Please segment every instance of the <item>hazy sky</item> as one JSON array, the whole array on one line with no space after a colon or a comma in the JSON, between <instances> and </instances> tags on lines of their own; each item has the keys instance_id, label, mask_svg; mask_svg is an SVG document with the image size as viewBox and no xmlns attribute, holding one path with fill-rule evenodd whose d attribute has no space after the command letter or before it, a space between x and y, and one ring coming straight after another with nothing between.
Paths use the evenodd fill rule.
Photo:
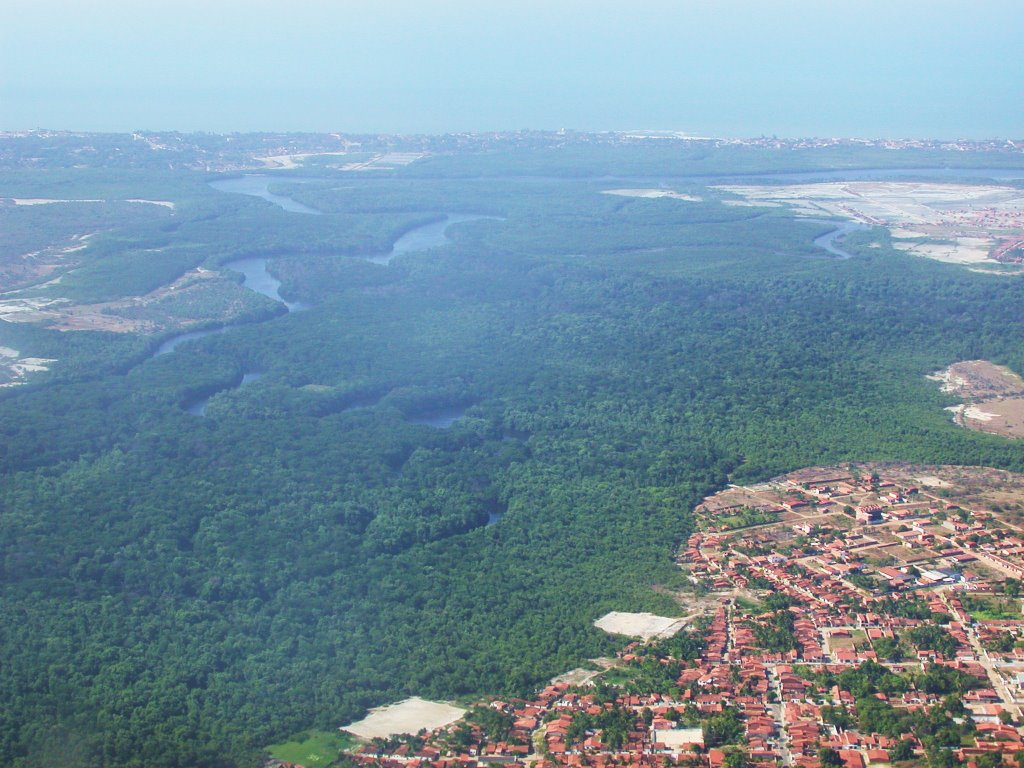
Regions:
<instances>
[{"instance_id":1,"label":"hazy sky","mask_svg":"<svg viewBox=\"0 0 1024 768\"><path fill-rule=\"evenodd\" d=\"M667 129L722 136L1024 137L1024 0L890 1L646 0L514 0L293 0L270 3L262 0L3 0L0 16L0 131L33 128L92 130L168 129L217 131L282 130L369 132L442 132L564 127L586 130Z\"/></svg>"}]
</instances>

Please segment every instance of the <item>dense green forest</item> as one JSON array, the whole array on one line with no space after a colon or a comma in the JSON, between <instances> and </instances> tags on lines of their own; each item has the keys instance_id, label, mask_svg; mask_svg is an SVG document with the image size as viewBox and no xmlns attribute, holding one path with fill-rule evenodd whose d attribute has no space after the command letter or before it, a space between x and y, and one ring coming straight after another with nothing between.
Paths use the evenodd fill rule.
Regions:
<instances>
[{"instance_id":1,"label":"dense green forest","mask_svg":"<svg viewBox=\"0 0 1024 768\"><path fill-rule=\"evenodd\" d=\"M620 644L591 626L607 610L681 611L667 592L684 586L671 556L691 530L691 507L730 480L758 480L807 465L858 459L980 464L1024 471L1022 444L956 428L942 409L952 401L923 376L956 360L987 358L1024 372L1024 281L911 258L893 249L881 228L847 237L848 260L831 259L811 241L828 226L795 220L783 210L729 207L698 179L673 186L702 201L610 197L594 170L657 169L668 149L559 159L588 173L527 179L538 153L453 156L379 176L341 175L316 181L284 174L272 190L323 212L318 216L287 212L265 200L213 190L199 172L27 171L0 174L0 196L141 197L174 201L177 207L71 224L14 208L0 210L32 248L48 226L54 243L86 224L99 230L71 272L40 295L95 302L150 291L194 267L213 269L244 256L266 256L284 296L309 307L298 313L256 304L219 332L152 358L158 337L95 331L67 333L28 323L0 323L0 345L57 361L52 370L0 394L0 765L252 766L262 747L307 728L331 729L382 703L411 694L444 698L519 693ZM446 245L374 263L403 233L453 212L493 217L454 225ZM700 156L701 173L784 169L779 153ZM448 429L419 422L442 410L462 414ZM185 410L198 399L212 395L203 417ZM812 156L798 167L826 167L826 158ZM841 162L870 167L876 157L848 158ZM263 377L239 388L246 371Z\"/></svg>"}]
</instances>

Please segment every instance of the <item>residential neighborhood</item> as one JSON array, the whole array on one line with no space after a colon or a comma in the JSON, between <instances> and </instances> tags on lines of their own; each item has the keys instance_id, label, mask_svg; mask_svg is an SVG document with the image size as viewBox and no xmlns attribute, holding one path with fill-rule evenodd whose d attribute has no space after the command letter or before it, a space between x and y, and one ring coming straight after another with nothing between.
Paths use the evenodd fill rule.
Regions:
<instances>
[{"instance_id":1,"label":"residential neighborhood","mask_svg":"<svg viewBox=\"0 0 1024 768\"><path fill-rule=\"evenodd\" d=\"M694 512L696 531L682 546L677 559L694 598L709 608L678 633L630 643L602 670L579 682L554 682L529 699L496 700L478 705L456 724L414 736L375 739L352 751L353 763L391 768L474 768L491 764L543 768L672 766L735 768L757 765L863 768L876 765L996 767L1024 765L1024 626L1020 595L1024 570L1024 531L1016 521L1022 510L1012 477L990 470L965 475L963 469L893 467L807 469L754 487L733 486L703 501Z\"/></svg>"}]
</instances>

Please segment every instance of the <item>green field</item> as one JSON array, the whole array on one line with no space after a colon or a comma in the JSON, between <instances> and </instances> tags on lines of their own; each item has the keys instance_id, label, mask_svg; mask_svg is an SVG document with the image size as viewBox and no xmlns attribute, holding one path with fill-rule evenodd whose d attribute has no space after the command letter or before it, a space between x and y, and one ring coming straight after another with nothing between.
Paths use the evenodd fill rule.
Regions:
<instances>
[{"instance_id":1,"label":"green field","mask_svg":"<svg viewBox=\"0 0 1024 768\"><path fill-rule=\"evenodd\" d=\"M306 768L317 768L330 765L336 759L341 750L350 748L353 744L353 740L337 731L309 731L294 736L291 741L268 746L265 750L272 758L286 762L302 765Z\"/></svg>"},{"instance_id":2,"label":"green field","mask_svg":"<svg viewBox=\"0 0 1024 768\"><path fill-rule=\"evenodd\" d=\"M963 600L964 606L970 615L977 620L983 621L1020 620L1022 616L1020 600L992 597L968 596Z\"/></svg>"}]
</instances>

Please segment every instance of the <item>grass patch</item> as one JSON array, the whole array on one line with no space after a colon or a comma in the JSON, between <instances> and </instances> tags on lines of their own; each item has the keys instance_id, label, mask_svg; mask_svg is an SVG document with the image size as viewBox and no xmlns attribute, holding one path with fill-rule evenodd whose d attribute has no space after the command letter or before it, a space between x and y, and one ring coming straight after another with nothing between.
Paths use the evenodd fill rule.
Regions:
<instances>
[{"instance_id":1,"label":"grass patch","mask_svg":"<svg viewBox=\"0 0 1024 768\"><path fill-rule=\"evenodd\" d=\"M758 525L763 525L778 522L779 518L778 513L749 509L745 509L733 515L712 519L713 524L721 530L733 530Z\"/></svg>"},{"instance_id":2,"label":"grass patch","mask_svg":"<svg viewBox=\"0 0 1024 768\"><path fill-rule=\"evenodd\" d=\"M979 621L995 621L1020 620L1022 615L1018 612L1011 612L1000 609L994 610L972 610L968 612L973 618Z\"/></svg>"},{"instance_id":3,"label":"grass patch","mask_svg":"<svg viewBox=\"0 0 1024 768\"><path fill-rule=\"evenodd\" d=\"M735 599L736 607L743 611L752 615L758 615L766 611L764 604L758 601L740 596Z\"/></svg>"},{"instance_id":4,"label":"grass patch","mask_svg":"<svg viewBox=\"0 0 1024 768\"><path fill-rule=\"evenodd\" d=\"M295 735L287 742L266 747L265 751L273 758L286 762L301 764L307 768L315 768L319 766L327 766L336 760L340 750L349 748L354 744L354 740L338 731L309 731Z\"/></svg>"},{"instance_id":5,"label":"grass patch","mask_svg":"<svg viewBox=\"0 0 1024 768\"><path fill-rule=\"evenodd\" d=\"M1018 620L1022 618L1019 601L1011 601L973 597L964 601L964 607L975 620L984 621Z\"/></svg>"},{"instance_id":6,"label":"grass patch","mask_svg":"<svg viewBox=\"0 0 1024 768\"><path fill-rule=\"evenodd\" d=\"M609 685L623 685L634 681L637 676L637 670L626 667L616 667L609 670L601 676L602 681Z\"/></svg>"}]
</instances>

